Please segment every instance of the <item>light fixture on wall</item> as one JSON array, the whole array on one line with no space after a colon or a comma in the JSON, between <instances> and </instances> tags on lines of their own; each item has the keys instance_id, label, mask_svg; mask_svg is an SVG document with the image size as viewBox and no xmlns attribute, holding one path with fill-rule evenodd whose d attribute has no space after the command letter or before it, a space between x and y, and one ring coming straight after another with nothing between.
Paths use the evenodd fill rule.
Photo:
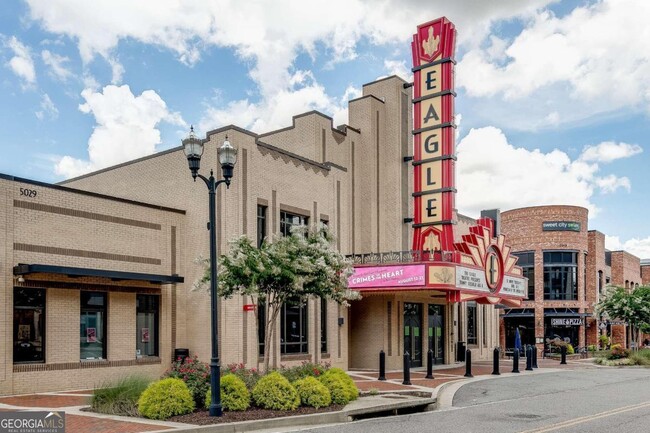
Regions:
<instances>
[{"instance_id":1,"label":"light fixture on wall","mask_svg":"<svg viewBox=\"0 0 650 433\"><path fill-rule=\"evenodd\" d=\"M25 280L23 276L22 275L18 276L17 281L17 282L22 284L23 282L24 284Z\"/></svg>"}]
</instances>

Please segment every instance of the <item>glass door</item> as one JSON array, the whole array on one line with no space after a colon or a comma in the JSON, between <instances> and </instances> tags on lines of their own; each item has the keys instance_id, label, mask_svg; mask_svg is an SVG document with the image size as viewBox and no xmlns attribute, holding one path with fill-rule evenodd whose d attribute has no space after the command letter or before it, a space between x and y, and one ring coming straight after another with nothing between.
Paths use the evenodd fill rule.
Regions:
<instances>
[{"instance_id":1,"label":"glass door","mask_svg":"<svg viewBox=\"0 0 650 433\"><path fill-rule=\"evenodd\" d=\"M422 304L410 303L404 303L404 353L408 352L410 355L412 367L422 367L422 338L421 334L422 312Z\"/></svg>"},{"instance_id":2,"label":"glass door","mask_svg":"<svg viewBox=\"0 0 650 433\"><path fill-rule=\"evenodd\" d=\"M428 341L429 347L433 352L433 358L434 364L444 364L444 305L440 305L428 304Z\"/></svg>"}]
</instances>

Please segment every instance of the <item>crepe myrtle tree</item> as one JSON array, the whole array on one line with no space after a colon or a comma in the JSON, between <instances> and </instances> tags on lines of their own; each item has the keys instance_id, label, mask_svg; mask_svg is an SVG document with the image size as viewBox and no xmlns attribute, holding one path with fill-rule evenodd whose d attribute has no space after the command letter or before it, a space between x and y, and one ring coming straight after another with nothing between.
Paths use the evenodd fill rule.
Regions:
<instances>
[{"instance_id":1,"label":"crepe myrtle tree","mask_svg":"<svg viewBox=\"0 0 650 433\"><path fill-rule=\"evenodd\" d=\"M600 314L606 313L610 318L622 320L626 322L630 325L632 332L632 340L637 342L639 330L646 331L650 328L650 287L639 287L630 291L630 290L620 287L610 287L605 298L596 305L596 311Z\"/></svg>"},{"instance_id":2,"label":"crepe myrtle tree","mask_svg":"<svg viewBox=\"0 0 650 433\"><path fill-rule=\"evenodd\" d=\"M276 236L268 239L258 248L252 240L246 236L242 236L232 241L228 253L220 256L218 264L219 269L218 296L229 298L235 295L250 295L258 305L263 305L265 309L264 338L264 372L269 370L271 342L275 338L277 320L283 304L295 302L304 302L310 296L334 300L341 305L347 306L349 300L359 299L359 293L348 289L348 278L352 273L351 262L335 249L333 242L334 238L325 225L319 227L293 226L290 236ZM199 259L207 267L203 277L195 286L198 290L209 285L209 263ZM256 313L258 320L261 316Z\"/></svg>"}]
</instances>

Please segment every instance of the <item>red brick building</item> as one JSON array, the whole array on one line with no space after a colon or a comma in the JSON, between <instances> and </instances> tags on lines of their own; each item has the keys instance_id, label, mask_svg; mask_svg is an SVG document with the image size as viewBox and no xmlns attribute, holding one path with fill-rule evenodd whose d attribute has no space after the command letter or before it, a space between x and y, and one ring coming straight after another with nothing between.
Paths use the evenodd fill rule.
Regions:
<instances>
[{"instance_id":1,"label":"red brick building","mask_svg":"<svg viewBox=\"0 0 650 433\"><path fill-rule=\"evenodd\" d=\"M508 348L513 347L516 330L520 333L523 344L536 344L538 350L543 349L547 340L557 337L567 340L575 347L597 344L599 335L606 332L612 337L613 343L630 344L629 336L624 325L612 320L607 321L595 316L594 306L604 294L607 285L634 288L642 284L640 260L626 251L606 251L605 246L605 234L594 230L588 230L588 209L574 206L553 205L517 209L501 213L501 229L511 242L514 254L519 257L519 263L528 279L528 300L523 302L522 308L507 308L502 311L500 323L500 346ZM650 263L645 275L650 279Z\"/></svg>"}]
</instances>

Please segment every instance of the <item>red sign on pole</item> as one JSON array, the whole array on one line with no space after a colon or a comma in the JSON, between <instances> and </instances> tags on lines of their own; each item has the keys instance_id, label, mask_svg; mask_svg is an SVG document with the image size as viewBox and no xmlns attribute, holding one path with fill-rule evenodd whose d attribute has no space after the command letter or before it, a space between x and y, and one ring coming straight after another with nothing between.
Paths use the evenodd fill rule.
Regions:
<instances>
[{"instance_id":1,"label":"red sign on pole","mask_svg":"<svg viewBox=\"0 0 650 433\"><path fill-rule=\"evenodd\" d=\"M256 305L254 304L244 304L243 307L243 311L255 311L256 307Z\"/></svg>"}]
</instances>

